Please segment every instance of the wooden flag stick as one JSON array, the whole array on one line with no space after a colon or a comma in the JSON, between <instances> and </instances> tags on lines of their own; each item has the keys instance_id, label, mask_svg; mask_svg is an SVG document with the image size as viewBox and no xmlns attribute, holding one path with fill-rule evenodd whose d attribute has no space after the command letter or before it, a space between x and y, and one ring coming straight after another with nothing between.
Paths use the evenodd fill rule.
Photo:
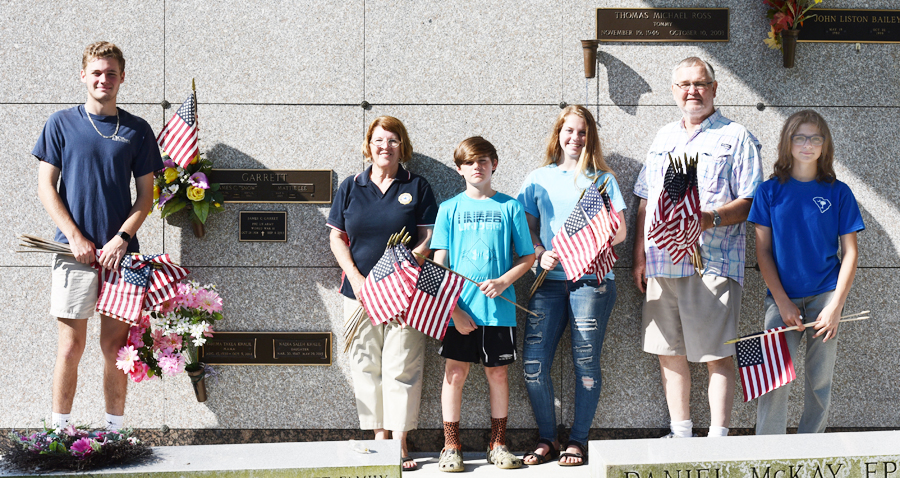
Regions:
<instances>
[{"instance_id":1,"label":"wooden flag stick","mask_svg":"<svg viewBox=\"0 0 900 478\"><path fill-rule=\"evenodd\" d=\"M759 338L784 332L798 330L800 326L792 326L780 330L774 331L762 332L748 336L734 339L725 342L725 344L732 344L750 339ZM846 316L839 321L840 323L853 321L866 320L870 318L868 316L860 317L854 317L868 312L870 311L864 311L859 313ZM810 322L803 325L806 327L812 326L816 322Z\"/></svg>"},{"instance_id":2,"label":"wooden flag stick","mask_svg":"<svg viewBox=\"0 0 900 478\"><path fill-rule=\"evenodd\" d=\"M438 263L427 257L414 251L410 251L415 255L420 258L435 265L472 283L479 286L481 285L479 283L467 277L462 275L455 271L443 265ZM510 303L516 307L536 317L539 315L519 305L515 302L499 294L496 298L502 299Z\"/></svg>"}]
</instances>

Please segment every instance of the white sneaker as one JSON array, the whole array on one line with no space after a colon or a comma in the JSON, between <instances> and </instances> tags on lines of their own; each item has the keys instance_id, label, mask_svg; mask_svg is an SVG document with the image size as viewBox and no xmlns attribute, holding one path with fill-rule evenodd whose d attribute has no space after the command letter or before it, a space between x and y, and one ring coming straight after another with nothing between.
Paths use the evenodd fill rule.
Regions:
<instances>
[{"instance_id":1,"label":"white sneaker","mask_svg":"<svg viewBox=\"0 0 900 478\"><path fill-rule=\"evenodd\" d=\"M676 435L672 432L670 432L670 433L662 437L660 437L661 439L680 438L687 438L685 437L681 437ZM695 433L691 435L693 436L691 437L697 437L699 436Z\"/></svg>"}]
</instances>

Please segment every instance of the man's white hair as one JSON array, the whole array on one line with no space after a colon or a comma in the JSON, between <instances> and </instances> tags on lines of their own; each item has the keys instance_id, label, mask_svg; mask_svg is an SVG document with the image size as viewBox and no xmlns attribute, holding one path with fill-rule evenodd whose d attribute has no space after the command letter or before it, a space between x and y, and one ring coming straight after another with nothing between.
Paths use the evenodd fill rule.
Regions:
<instances>
[{"instance_id":1,"label":"man's white hair","mask_svg":"<svg viewBox=\"0 0 900 478\"><path fill-rule=\"evenodd\" d=\"M710 81L715 81L715 72L712 66L707 62L698 57L690 57L683 60L675 66L672 72L672 82L675 83L677 70L686 67L701 66L701 65L705 67L707 75Z\"/></svg>"}]
</instances>

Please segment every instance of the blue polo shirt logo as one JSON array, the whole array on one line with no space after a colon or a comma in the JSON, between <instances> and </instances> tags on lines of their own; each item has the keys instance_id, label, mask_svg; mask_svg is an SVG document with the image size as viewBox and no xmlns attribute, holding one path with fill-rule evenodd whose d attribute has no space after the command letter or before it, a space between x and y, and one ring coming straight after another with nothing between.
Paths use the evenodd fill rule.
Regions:
<instances>
[{"instance_id":1,"label":"blue polo shirt logo","mask_svg":"<svg viewBox=\"0 0 900 478\"><path fill-rule=\"evenodd\" d=\"M412 200L412 195L409 193L401 193L398 198L398 202L404 205L405 205L409 204Z\"/></svg>"}]
</instances>

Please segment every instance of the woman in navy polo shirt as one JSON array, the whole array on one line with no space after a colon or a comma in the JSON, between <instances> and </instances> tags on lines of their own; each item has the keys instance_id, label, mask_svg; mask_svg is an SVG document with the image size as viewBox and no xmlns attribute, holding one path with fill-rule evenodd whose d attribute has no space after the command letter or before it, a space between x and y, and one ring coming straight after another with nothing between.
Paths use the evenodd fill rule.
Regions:
<instances>
[{"instance_id":1,"label":"woman in navy polo shirt","mask_svg":"<svg viewBox=\"0 0 900 478\"><path fill-rule=\"evenodd\" d=\"M356 298L368 274L383 254L389 236L405 228L411 232L413 251L427 255L438 205L426 179L409 172L400 165L412 159L413 150L404 125L394 117L380 116L369 125L362 149L363 157L372 164L363 172L343 181L335 197L327 222L332 229L330 233L331 250L343 271L341 289L344 299L345 321L360 305ZM417 426L423 374L425 335L411 327L401 327L396 321L376 326L364 320L351 346L350 364L361 428L374 430L376 439L400 439L404 469L416 469L416 463L408 458L406 433Z\"/></svg>"}]
</instances>

